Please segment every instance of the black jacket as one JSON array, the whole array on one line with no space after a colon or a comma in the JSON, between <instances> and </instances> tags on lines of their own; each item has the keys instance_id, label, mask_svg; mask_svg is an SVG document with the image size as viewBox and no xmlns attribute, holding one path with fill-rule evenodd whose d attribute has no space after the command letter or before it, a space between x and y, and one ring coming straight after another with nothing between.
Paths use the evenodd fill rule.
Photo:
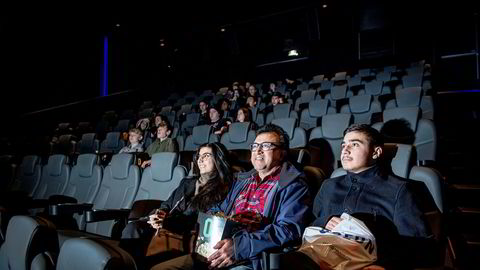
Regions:
<instances>
[{"instance_id":1,"label":"black jacket","mask_svg":"<svg viewBox=\"0 0 480 270\"><path fill-rule=\"evenodd\" d=\"M198 211L190 207L189 206L194 196L195 190L196 177L186 177L180 182L179 186L175 189L167 200L162 203L159 209L168 213L168 215L164 222L164 228L178 233L182 233L194 230L198 215Z\"/></svg>"}]
</instances>

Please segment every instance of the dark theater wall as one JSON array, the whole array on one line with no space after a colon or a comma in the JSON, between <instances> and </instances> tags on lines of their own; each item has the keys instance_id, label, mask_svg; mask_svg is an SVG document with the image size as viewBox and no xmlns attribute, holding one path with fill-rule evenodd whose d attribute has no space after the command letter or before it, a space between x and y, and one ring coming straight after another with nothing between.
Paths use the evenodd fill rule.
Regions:
<instances>
[{"instance_id":1,"label":"dark theater wall","mask_svg":"<svg viewBox=\"0 0 480 270\"><path fill-rule=\"evenodd\" d=\"M165 97L169 92L217 88L238 80L282 79L286 76L293 77L324 73L328 75L341 70L352 70L356 68L425 59L436 66L440 79L450 78L443 84L455 89L459 82L475 82L476 63L475 57L442 59L443 56L476 50L475 40L478 36L478 3L462 4L421 1L398 1L387 7L383 1L303 1L292 3L237 2L233 3L195 3L189 4L169 3L156 7L133 5L90 6L79 9L41 7L40 10L6 9L0 10L0 58L0 92L14 96L1 109L3 117L9 111L19 114L100 96L100 85L104 35L109 37L109 94L133 89L154 97ZM302 56L309 59L285 64L287 47L292 44L297 47Z\"/></svg>"}]
</instances>

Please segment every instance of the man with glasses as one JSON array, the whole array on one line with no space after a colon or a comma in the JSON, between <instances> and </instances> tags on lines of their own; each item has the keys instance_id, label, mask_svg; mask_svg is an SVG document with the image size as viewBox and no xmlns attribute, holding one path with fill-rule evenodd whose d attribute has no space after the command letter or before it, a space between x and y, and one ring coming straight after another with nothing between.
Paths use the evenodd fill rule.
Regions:
<instances>
[{"instance_id":1,"label":"man with glasses","mask_svg":"<svg viewBox=\"0 0 480 270\"><path fill-rule=\"evenodd\" d=\"M254 169L248 172L238 174L229 193L223 203L217 208L211 209L211 212L221 211L230 216L238 214L245 216L261 217L262 221L261 229L254 231L241 230L237 232L230 238L219 241L215 247L216 251L208 259L208 265L202 265L190 256L185 256L163 263L159 269L201 269L207 266L211 268L220 268L227 267L235 269L261 269L261 256L263 251L275 248L284 248L300 242L304 228L307 224L310 211L310 195L306 183L304 182L305 176L286 160L289 147L289 138L283 129L273 124L269 124L258 130L256 140L251 146L251 159Z\"/></svg>"}]
</instances>

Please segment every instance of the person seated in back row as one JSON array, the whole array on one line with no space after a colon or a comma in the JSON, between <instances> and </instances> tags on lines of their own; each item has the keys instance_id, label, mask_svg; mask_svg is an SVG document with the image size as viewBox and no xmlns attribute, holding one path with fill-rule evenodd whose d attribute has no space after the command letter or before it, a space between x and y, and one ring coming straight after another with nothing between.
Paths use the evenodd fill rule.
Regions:
<instances>
[{"instance_id":1,"label":"person seated in back row","mask_svg":"<svg viewBox=\"0 0 480 270\"><path fill-rule=\"evenodd\" d=\"M141 166L143 168L150 166L151 162L151 158L153 154L163 152L178 152L178 145L175 139L169 138L172 131L172 127L167 121L163 121L158 125L157 132L157 139L153 143L149 145L145 152L149 155L150 159L143 162Z\"/></svg>"},{"instance_id":2,"label":"person seated in back row","mask_svg":"<svg viewBox=\"0 0 480 270\"><path fill-rule=\"evenodd\" d=\"M140 129L136 128L132 128L134 129L130 129L128 138L129 142L129 144L121 149L118 153L129 153L142 152L144 151L143 147L143 143L140 142L143 140L143 133Z\"/></svg>"}]
</instances>

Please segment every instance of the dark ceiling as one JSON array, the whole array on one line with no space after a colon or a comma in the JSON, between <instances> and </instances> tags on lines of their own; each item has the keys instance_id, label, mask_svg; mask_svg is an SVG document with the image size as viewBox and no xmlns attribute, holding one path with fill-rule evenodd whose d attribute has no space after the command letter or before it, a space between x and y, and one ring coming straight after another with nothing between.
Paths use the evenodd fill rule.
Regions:
<instances>
[{"instance_id":1,"label":"dark ceiling","mask_svg":"<svg viewBox=\"0 0 480 270\"><path fill-rule=\"evenodd\" d=\"M284 3L277 1L188 1L160 2L155 5L124 3L83 4L64 6L49 4L12 8L5 6L0 10L0 32L2 39L0 46L0 71L2 75L0 89L13 95L11 106L3 109L20 113L99 96L104 36L109 38L109 93L130 89L168 89L172 87L182 90L215 87L234 80L259 79L259 74L284 76L284 72L304 71L293 66L288 70L255 68L261 64L285 60L285 43L294 42L306 57L317 63L315 72L327 72L363 65L358 61L357 32L375 29L387 29L387 35L376 35L370 42L374 53L383 50L375 47L388 45L389 38L396 38L396 57L421 55L434 61L440 52L469 50L472 42L473 13L478 10L477 3L451 5L447 3L423 1L397 1L388 7L384 1L373 0L365 1L341 0L337 1L291 1Z\"/></svg>"}]
</instances>

